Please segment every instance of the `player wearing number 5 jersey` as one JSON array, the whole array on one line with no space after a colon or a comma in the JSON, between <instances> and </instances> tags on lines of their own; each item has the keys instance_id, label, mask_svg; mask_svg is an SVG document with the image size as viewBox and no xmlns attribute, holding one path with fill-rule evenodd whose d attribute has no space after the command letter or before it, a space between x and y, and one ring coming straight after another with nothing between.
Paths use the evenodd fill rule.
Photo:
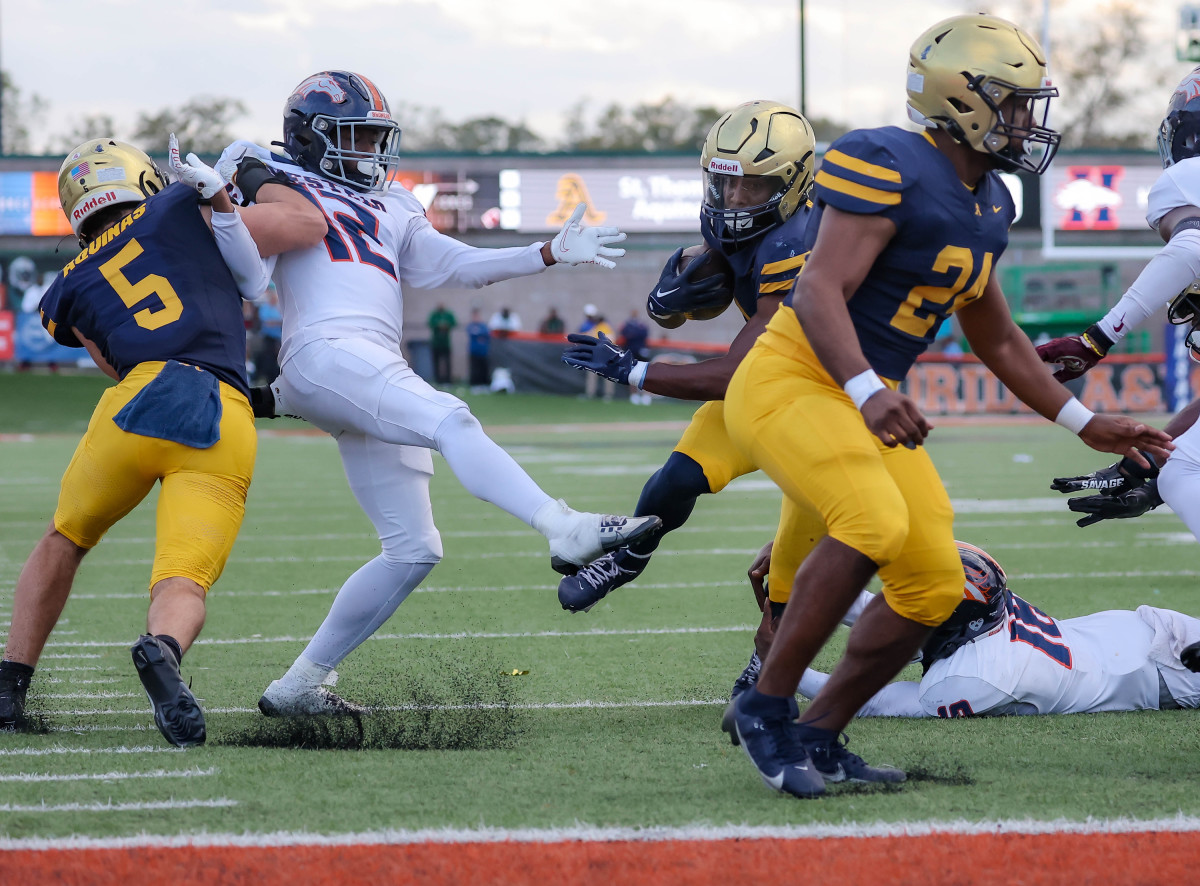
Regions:
<instances>
[{"instance_id":1,"label":"player wearing number 5 jersey","mask_svg":"<svg viewBox=\"0 0 1200 886\"><path fill-rule=\"evenodd\" d=\"M500 249L476 249L435 231L413 194L389 181L398 164L399 131L378 88L362 75L333 70L309 77L297 86L285 105L283 157L245 142L227 148L219 168L231 168L250 155L293 182L329 219L329 231L323 244L281 256L271 264L284 320L280 378L272 385L279 411L301 416L336 437L349 485L378 532L382 552L347 579L315 637L282 679L272 682L259 701L260 710L269 715L353 713L360 709L320 686L333 668L382 625L442 558L442 544L433 520L429 486L435 448L468 490L538 530L549 539L552 562L561 571L571 571L619 545L644 537L661 525L657 517L627 518L575 512L543 492L509 455L489 438L463 402L430 386L412 371L402 353L403 288L480 287L496 281L538 273L555 262L609 266L624 250L608 246L625 238L614 228L583 228L581 204L551 243ZM254 181L238 173L244 199Z\"/></svg>"},{"instance_id":2,"label":"player wearing number 5 jersey","mask_svg":"<svg viewBox=\"0 0 1200 886\"><path fill-rule=\"evenodd\" d=\"M726 424L733 442L794 501L811 503L822 514L828 531L796 572L791 595L756 687L739 695L733 707L737 734L766 784L803 798L820 795L827 781L903 781L900 770L872 767L845 749L839 735L858 709L910 659L932 629L950 615L961 597L963 574L952 532L953 511L923 443L931 427L914 403L896 388L950 313L957 312L974 351L1013 393L1044 416L1064 423L1096 449L1126 453L1141 441L1157 452L1170 445L1166 435L1120 416L1094 416L1051 379L1030 343L1011 318L993 269L1005 247L1013 207L996 169L1045 170L1058 143L1058 134L1044 126L1049 100L1058 92L1048 84L1042 50L1028 33L999 17L972 15L947 19L921 35L911 49L908 80L909 113L924 132L885 128L850 133L832 144L815 179L812 250L793 290L732 378L725 400ZM869 579L879 570L885 591L865 609L830 680L801 716L793 699L800 677Z\"/></svg>"},{"instance_id":3,"label":"player wearing number 5 jersey","mask_svg":"<svg viewBox=\"0 0 1200 886\"><path fill-rule=\"evenodd\" d=\"M47 639L64 606L79 562L109 529L160 483L147 632L132 648L133 659L163 735L174 745L192 745L205 741L204 716L179 672L179 662L204 625L206 592L222 572L240 526L255 458L256 441L246 378L242 297L257 297L266 287L259 254L318 243L326 230L324 220L302 197L276 184L281 204L236 212L214 170L182 164L172 136L172 164L183 181L171 185L142 151L109 138L85 142L70 154L59 172L59 198L82 247L42 297L42 322L59 344L85 348L117 384L105 391L63 477L53 524L26 561L15 588L12 621L0 673L0 729L22 726L26 690Z\"/></svg>"},{"instance_id":4,"label":"player wearing number 5 jersey","mask_svg":"<svg viewBox=\"0 0 1200 886\"><path fill-rule=\"evenodd\" d=\"M989 555L974 545L958 543L966 577L961 600L951 617L933 632L922 648L922 680L891 682L864 704L857 716L942 717L1088 713L1110 711L1159 710L1200 707L1200 675L1188 670L1179 659L1186 646L1200 640L1200 620L1175 611L1140 605L1136 610L1109 610L1070 619L1055 619L1010 591L1003 568ZM801 694L812 699L829 679L818 671L806 670L798 688ZM875 596L864 590L845 620L850 625Z\"/></svg>"}]
</instances>

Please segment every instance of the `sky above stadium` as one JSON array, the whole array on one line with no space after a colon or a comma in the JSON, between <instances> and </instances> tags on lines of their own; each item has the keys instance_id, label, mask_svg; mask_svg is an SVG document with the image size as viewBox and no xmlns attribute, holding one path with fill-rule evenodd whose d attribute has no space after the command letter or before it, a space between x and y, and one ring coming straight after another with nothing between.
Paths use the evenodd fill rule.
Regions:
<instances>
[{"instance_id":1,"label":"sky above stadium","mask_svg":"<svg viewBox=\"0 0 1200 886\"><path fill-rule=\"evenodd\" d=\"M23 0L0 8L0 63L24 94L37 93L49 103L49 111L33 142L36 149L86 114L110 114L119 127L131 126L140 111L155 111L197 96L237 96L251 111L234 126L238 134L264 142L278 137L282 104L293 86L307 75L328 68L352 69L371 77L392 102L436 108L451 122L490 114L525 123L551 139L560 135L569 109L584 99L593 113L614 102L633 105L672 96L688 104L728 107L758 97L799 105L798 0L436 0L184 0L165 4L145 0ZM908 47L922 29L945 17L986 7L967 0L807 0L807 113L866 126L904 123L904 68ZM1050 0L1050 40L1068 42L1081 10L1094 9L1094 0ZM1000 0L986 9L1016 19L1041 36L1041 0ZM1178 3L1155 0L1153 28L1172 54ZM1168 95L1153 95L1155 123Z\"/></svg>"}]
</instances>

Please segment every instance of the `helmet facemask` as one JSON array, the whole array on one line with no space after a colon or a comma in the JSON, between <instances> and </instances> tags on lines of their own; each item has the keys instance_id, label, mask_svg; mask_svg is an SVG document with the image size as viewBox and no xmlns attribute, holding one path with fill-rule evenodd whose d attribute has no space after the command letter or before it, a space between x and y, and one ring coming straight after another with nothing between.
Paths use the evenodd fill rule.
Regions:
<instances>
[{"instance_id":1,"label":"helmet facemask","mask_svg":"<svg viewBox=\"0 0 1200 886\"><path fill-rule=\"evenodd\" d=\"M792 108L773 102L760 100L745 103L725 114L712 126L706 137L701 157L704 182L701 221L709 236L730 251L735 251L790 218L807 200L814 176L815 137L807 120Z\"/></svg>"},{"instance_id":2,"label":"helmet facemask","mask_svg":"<svg viewBox=\"0 0 1200 886\"><path fill-rule=\"evenodd\" d=\"M712 224L720 239L736 249L745 242L755 238L784 220L780 212L780 203L800 172L798 168L790 179L774 176L744 176L706 170L702 213ZM761 201L746 205L729 206L726 202L743 203L736 194L744 189L765 195Z\"/></svg>"},{"instance_id":3,"label":"helmet facemask","mask_svg":"<svg viewBox=\"0 0 1200 886\"><path fill-rule=\"evenodd\" d=\"M1200 278L1176 296L1170 303L1168 307L1168 320L1173 325L1189 325L1191 328L1185 340L1191 360L1200 364L1200 341L1196 341L1197 332L1200 327Z\"/></svg>"},{"instance_id":4,"label":"helmet facemask","mask_svg":"<svg viewBox=\"0 0 1200 886\"><path fill-rule=\"evenodd\" d=\"M980 142L982 147L996 158L999 166L1010 171L1025 171L1040 175L1047 169L1059 146L1061 135L1047 125L1051 99L1058 96L1057 88L1047 85L1034 89L1022 88L980 75L969 82L968 88L977 92L994 115L994 122ZM1018 123L1017 116L1023 117L1026 122Z\"/></svg>"},{"instance_id":5,"label":"helmet facemask","mask_svg":"<svg viewBox=\"0 0 1200 886\"><path fill-rule=\"evenodd\" d=\"M319 164L321 174L328 178L346 183L357 190L376 191L386 190L392 175L399 166L399 147L401 131L398 123L364 118L337 118L326 115L315 115L311 122L311 132L324 143ZM372 150L361 150L356 147L365 130L374 133Z\"/></svg>"}]
</instances>

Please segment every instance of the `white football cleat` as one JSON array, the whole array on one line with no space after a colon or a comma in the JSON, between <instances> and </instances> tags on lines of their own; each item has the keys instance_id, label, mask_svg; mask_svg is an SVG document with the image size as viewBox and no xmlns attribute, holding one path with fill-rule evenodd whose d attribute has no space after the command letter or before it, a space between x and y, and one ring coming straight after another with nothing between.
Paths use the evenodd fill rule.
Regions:
<instances>
[{"instance_id":1,"label":"white football cleat","mask_svg":"<svg viewBox=\"0 0 1200 886\"><path fill-rule=\"evenodd\" d=\"M550 545L551 565L560 574L573 575L584 565L608 553L653 535L661 530L662 522L657 516L631 517L572 511L560 502L564 511L564 519L555 527L558 531L548 537Z\"/></svg>"},{"instance_id":2,"label":"white football cleat","mask_svg":"<svg viewBox=\"0 0 1200 886\"><path fill-rule=\"evenodd\" d=\"M369 708L349 702L322 686L289 685L279 679L269 685L260 698L258 704L259 709L265 716L274 717L322 716L358 716L369 713Z\"/></svg>"}]
</instances>

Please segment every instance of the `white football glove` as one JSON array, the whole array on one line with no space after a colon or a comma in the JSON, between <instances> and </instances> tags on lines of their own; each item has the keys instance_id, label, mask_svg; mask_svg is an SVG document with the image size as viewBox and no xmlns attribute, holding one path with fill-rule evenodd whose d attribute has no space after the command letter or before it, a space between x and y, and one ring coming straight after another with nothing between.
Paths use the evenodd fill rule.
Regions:
<instances>
[{"instance_id":1,"label":"white football glove","mask_svg":"<svg viewBox=\"0 0 1200 886\"><path fill-rule=\"evenodd\" d=\"M218 172L205 164L193 153L188 153L186 166L180 159L180 148L175 133L170 133L168 147L170 166L177 179L198 191L202 198L209 199L218 191L224 189L226 183Z\"/></svg>"},{"instance_id":2,"label":"white football glove","mask_svg":"<svg viewBox=\"0 0 1200 886\"><path fill-rule=\"evenodd\" d=\"M627 235L617 228L609 226L587 227L579 223L587 205L581 202L550 244L551 256L557 263L565 263L573 266L587 263L596 264L609 269L615 268L615 263L610 259L624 256L624 248L611 248L609 244L624 241Z\"/></svg>"}]
</instances>

